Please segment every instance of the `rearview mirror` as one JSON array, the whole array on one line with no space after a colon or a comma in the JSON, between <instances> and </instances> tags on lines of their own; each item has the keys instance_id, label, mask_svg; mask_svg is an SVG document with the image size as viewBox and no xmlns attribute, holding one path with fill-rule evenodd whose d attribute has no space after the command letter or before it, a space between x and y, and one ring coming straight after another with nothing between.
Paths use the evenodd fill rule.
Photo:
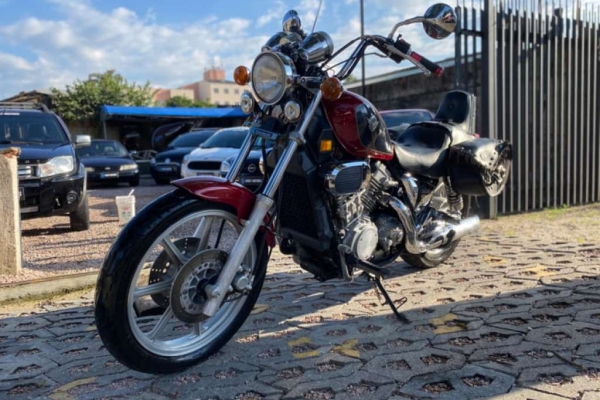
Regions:
<instances>
[{"instance_id":1,"label":"rearview mirror","mask_svg":"<svg viewBox=\"0 0 600 400\"><path fill-rule=\"evenodd\" d=\"M89 135L77 135L75 139L75 145L78 146L83 146L90 145L91 143L91 136Z\"/></svg>"},{"instance_id":2,"label":"rearview mirror","mask_svg":"<svg viewBox=\"0 0 600 400\"><path fill-rule=\"evenodd\" d=\"M424 15L423 27L427 35L432 38L440 40L450 36L455 31L457 24L457 17L454 9L446 4L440 3L432 6L428 9Z\"/></svg>"}]
</instances>

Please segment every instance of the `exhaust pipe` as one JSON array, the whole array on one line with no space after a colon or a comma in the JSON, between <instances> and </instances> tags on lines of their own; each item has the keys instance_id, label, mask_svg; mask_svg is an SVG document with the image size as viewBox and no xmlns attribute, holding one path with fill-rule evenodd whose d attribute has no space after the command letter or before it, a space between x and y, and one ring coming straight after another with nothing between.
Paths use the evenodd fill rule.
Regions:
<instances>
[{"instance_id":1,"label":"exhaust pipe","mask_svg":"<svg viewBox=\"0 0 600 400\"><path fill-rule=\"evenodd\" d=\"M439 231L434 233L429 241L425 242L419 239L416 230L416 225L412 212L403 202L393 196L389 201L390 206L395 210L405 230L406 236L406 240L405 245L408 252L414 254L421 254L460 239L465 236L474 232L478 229L480 221L477 216L467 218L461 221L457 224L448 224L439 229Z\"/></svg>"},{"instance_id":2,"label":"exhaust pipe","mask_svg":"<svg viewBox=\"0 0 600 400\"><path fill-rule=\"evenodd\" d=\"M457 224L449 224L440 229L440 231L435 233L433 237L426 245L427 250L432 250L439 247L458 240L465 236L475 232L479 228L480 221L478 216L475 216L464 219Z\"/></svg>"}]
</instances>

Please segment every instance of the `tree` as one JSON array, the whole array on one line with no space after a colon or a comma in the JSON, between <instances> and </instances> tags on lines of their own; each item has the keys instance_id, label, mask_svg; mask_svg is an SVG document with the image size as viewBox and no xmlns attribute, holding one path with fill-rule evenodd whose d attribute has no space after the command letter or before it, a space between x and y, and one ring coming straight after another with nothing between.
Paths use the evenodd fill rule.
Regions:
<instances>
[{"instance_id":1,"label":"tree","mask_svg":"<svg viewBox=\"0 0 600 400\"><path fill-rule=\"evenodd\" d=\"M358 80L354 75L350 74L344 81L344 83L350 83L357 82Z\"/></svg>"},{"instance_id":2,"label":"tree","mask_svg":"<svg viewBox=\"0 0 600 400\"><path fill-rule=\"evenodd\" d=\"M151 104L153 92L148 81L143 85L128 82L124 77L112 70L106 72L90 74L85 81L77 80L71 85L67 85L64 92L52 87L52 103L54 111L66 121L75 122L100 122L100 106L105 105L146 106Z\"/></svg>"},{"instance_id":3,"label":"tree","mask_svg":"<svg viewBox=\"0 0 600 400\"><path fill-rule=\"evenodd\" d=\"M215 106L207 102L199 100L192 100L186 97L180 96L174 96L166 101L165 104L166 107L173 107L196 108L208 108Z\"/></svg>"}]
</instances>

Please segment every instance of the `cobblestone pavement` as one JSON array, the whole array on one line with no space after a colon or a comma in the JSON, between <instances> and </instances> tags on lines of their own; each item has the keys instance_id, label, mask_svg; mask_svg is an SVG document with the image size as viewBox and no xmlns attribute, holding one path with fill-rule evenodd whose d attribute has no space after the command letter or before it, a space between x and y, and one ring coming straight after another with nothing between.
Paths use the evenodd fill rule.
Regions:
<instances>
[{"instance_id":1,"label":"cobblestone pavement","mask_svg":"<svg viewBox=\"0 0 600 400\"><path fill-rule=\"evenodd\" d=\"M596 225L580 222L599 220L600 207L582 209L581 214L517 216L486 223L478 237L465 239L452 259L442 268L420 271L400 263L394 267L394 277L385 282L393 299L409 298L402 310L410 323L398 323L387 306L382 306L370 284L362 279L351 284L338 281L317 283L285 257L275 252L263 292L253 313L236 337L209 361L176 375L154 376L130 371L115 361L103 347L93 324L92 293L80 293L74 297L0 309L0 399L46 398L55 399L90 399L94 398L185 399L393 399L416 398L462 399L498 396L502 399L600 399L600 243L593 233L599 231ZM551 230L562 228L558 235Z\"/></svg>"}]
</instances>

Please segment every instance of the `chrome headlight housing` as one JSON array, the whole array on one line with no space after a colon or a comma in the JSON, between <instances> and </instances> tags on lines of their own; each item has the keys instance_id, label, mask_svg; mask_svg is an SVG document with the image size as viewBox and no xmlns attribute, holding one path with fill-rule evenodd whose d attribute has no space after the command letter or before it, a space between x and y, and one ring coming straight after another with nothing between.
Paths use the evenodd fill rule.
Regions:
<instances>
[{"instance_id":1,"label":"chrome headlight housing","mask_svg":"<svg viewBox=\"0 0 600 400\"><path fill-rule=\"evenodd\" d=\"M256 58L252 67L252 88L258 99L268 105L275 104L281 100L292 83L293 78L296 73L293 61L285 55L280 53L265 51Z\"/></svg>"},{"instance_id":2,"label":"chrome headlight housing","mask_svg":"<svg viewBox=\"0 0 600 400\"><path fill-rule=\"evenodd\" d=\"M234 157L231 157L222 162L220 168L220 172L223 176L227 174L229 171L232 165L234 164L236 156L232 156Z\"/></svg>"},{"instance_id":3,"label":"chrome headlight housing","mask_svg":"<svg viewBox=\"0 0 600 400\"><path fill-rule=\"evenodd\" d=\"M48 162L40 165L40 177L48 177L72 172L75 168L74 159L72 156L61 156L50 159Z\"/></svg>"}]
</instances>

